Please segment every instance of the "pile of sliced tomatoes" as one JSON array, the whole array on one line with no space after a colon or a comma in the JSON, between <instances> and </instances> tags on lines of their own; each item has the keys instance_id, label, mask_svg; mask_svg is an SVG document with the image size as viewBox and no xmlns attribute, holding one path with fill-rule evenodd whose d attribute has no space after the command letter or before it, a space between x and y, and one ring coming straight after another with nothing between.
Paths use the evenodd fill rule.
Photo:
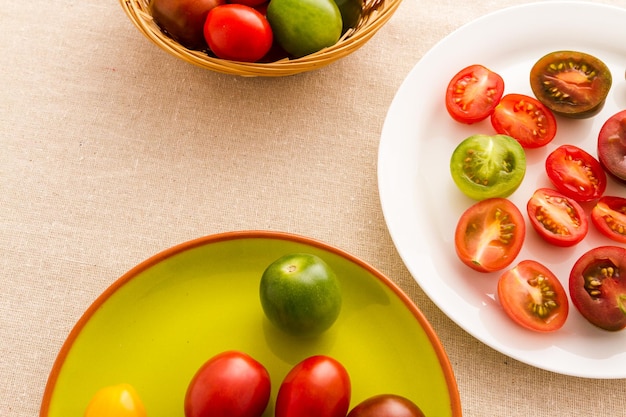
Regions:
<instances>
[{"instance_id":1,"label":"pile of sliced tomatoes","mask_svg":"<svg viewBox=\"0 0 626 417\"><path fill-rule=\"evenodd\" d=\"M504 94L504 80L499 74L481 65L472 65L461 70L451 79L446 92L446 109L456 122L470 124L489 119L494 133L472 135L460 143L450 161L451 174L459 189L477 202L468 208L459 219L455 233L455 248L460 261L478 272L502 271L497 288L498 299L508 316L523 327L540 332L554 331L562 327L568 315L569 305L567 294L559 279L546 267L536 260L523 260L511 269L503 271L512 264L522 249L526 235L525 217L517 206L507 198L522 182L526 166L525 154L528 150L543 147L555 139L558 117L583 118L594 116L602 108L611 84L611 75L603 62L590 55L573 51L556 51L541 58L529 72L534 97L521 94ZM626 243L626 197L605 195L609 176L626 184L626 109L608 118L598 135L598 159L576 145L564 144L549 153L545 161L545 173L554 187L536 189L527 202L525 212L534 231L549 244L561 247L573 246L585 239L591 223L612 242ZM573 268L569 278L570 298L581 314L593 324L606 330L619 330L626 327L626 248L608 243L583 255ZM500 140L502 136L514 139L516 144Z\"/></svg>"}]
</instances>

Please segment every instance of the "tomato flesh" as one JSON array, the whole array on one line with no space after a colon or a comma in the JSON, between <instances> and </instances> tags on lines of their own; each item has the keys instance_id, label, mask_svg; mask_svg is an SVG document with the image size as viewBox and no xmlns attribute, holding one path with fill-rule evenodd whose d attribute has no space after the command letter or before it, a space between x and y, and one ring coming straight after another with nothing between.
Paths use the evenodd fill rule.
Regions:
<instances>
[{"instance_id":1,"label":"tomato flesh","mask_svg":"<svg viewBox=\"0 0 626 417\"><path fill-rule=\"evenodd\" d=\"M617 331L626 327L626 248L614 246L602 246L590 250L581 256L574 265L570 274L569 283L570 295L572 302L585 319L599 328L610 331Z\"/></svg>"},{"instance_id":2,"label":"tomato flesh","mask_svg":"<svg viewBox=\"0 0 626 417\"><path fill-rule=\"evenodd\" d=\"M626 110L623 110L610 117L604 124L599 132L597 149L599 161L609 174L619 181L626 183Z\"/></svg>"},{"instance_id":3,"label":"tomato flesh","mask_svg":"<svg viewBox=\"0 0 626 417\"><path fill-rule=\"evenodd\" d=\"M450 81L446 91L445 102L447 110L452 118L457 121L462 123L471 124L486 119L494 109L502 97L504 90L504 81L500 75L481 65L470 65L457 73Z\"/></svg>"},{"instance_id":4,"label":"tomato flesh","mask_svg":"<svg viewBox=\"0 0 626 417\"><path fill-rule=\"evenodd\" d=\"M596 200L602 196L606 189L607 185L607 179L606 174L598 161L591 155L585 151L573 145L562 145L549 154L545 162L545 167L547 175L557 190L567 197L580 202L586 202Z\"/></svg>"},{"instance_id":5,"label":"tomato flesh","mask_svg":"<svg viewBox=\"0 0 626 417\"><path fill-rule=\"evenodd\" d=\"M453 181L464 194L475 200L497 197L508 197L519 187L525 175L526 169L526 157L522 146L514 139L506 135L488 135L476 134L465 139L454 149L450 162L450 170Z\"/></svg>"},{"instance_id":6,"label":"tomato flesh","mask_svg":"<svg viewBox=\"0 0 626 417\"><path fill-rule=\"evenodd\" d=\"M550 332L560 329L566 321L569 311L569 306L567 296L561 283L558 279L547 267L533 260L525 260L506 272L499 279L497 288L498 298L504 311L514 322L527 329L540 332Z\"/></svg>"},{"instance_id":7,"label":"tomato flesh","mask_svg":"<svg viewBox=\"0 0 626 417\"><path fill-rule=\"evenodd\" d=\"M520 252L525 236L525 223L522 215L518 208L509 200L501 198L494 198L481 201L468 208L462 215L457 225L455 233L455 250L460 260L466 265L479 272L491 272L503 269L510 264Z\"/></svg>"},{"instance_id":8,"label":"tomato flesh","mask_svg":"<svg viewBox=\"0 0 626 417\"><path fill-rule=\"evenodd\" d=\"M599 59L586 53L575 51L555 51L544 56L535 63L530 72L530 82L532 90L537 99L556 114L567 117L576 118L590 117L595 114L602 108L612 83L612 78L609 68Z\"/></svg>"},{"instance_id":9,"label":"tomato flesh","mask_svg":"<svg viewBox=\"0 0 626 417\"><path fill-rule=\"evenodd\" d=\"M556 120L552 112L539 101L531 97L520 94L506 94L500 101L491 115L491 123L497 133L510 136L517 140L524 148L536 148L544 146L553 140L556 134L557 128Z\"/></svg>"},{"instance_id":10,"label":"tomato flesh","mask_svg":"<svg viewBox=\"0 0 626 417\"><path fill-rule=\"evenodd\" d=\"M535 230L543 239L549 243L557 246L566 247L575 245L581 241L586 235L588 231L588 223L586 215L582 207L575 201L565 196L554 190L546 188L539 188L533 195L527 203L527 211L531 224Z\"/></svg>"},{"instance_id":11,"label":"tomato flesh","mask_svg":"<svg viewBox=\"0 0 626 417\"><path fill-rule=\"evenodd\" d=\"M348 411L351 397L351 387L349 375L343 365L333 358L323 355L315 355L307 358L295 365L285 377L278 391L275 408L275 417L345 417Z\"/></svg>"},{"instance_id":12,"label":"tomato flesh","mask_svg":"<svg viewBox=\"0 0 626 417\"><path fill-rule=\"evenodd\" d=\"M626 243L626 198L611 196L603 196L596 204L593 208L591 214L592 223L605 236L617 242Z\"/></svg>"}]
</instances>

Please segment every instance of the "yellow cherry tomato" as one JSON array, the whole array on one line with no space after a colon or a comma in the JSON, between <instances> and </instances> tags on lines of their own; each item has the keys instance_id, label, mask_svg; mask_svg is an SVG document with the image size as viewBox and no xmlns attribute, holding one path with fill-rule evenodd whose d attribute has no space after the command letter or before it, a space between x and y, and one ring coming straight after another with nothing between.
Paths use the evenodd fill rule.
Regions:
<instances>
[{"instance_id":1,"label":"yellow cherry tomato","mask_svg":"<svg viewBox=\"0 0 626 417\"><path fill-rule=\"evenodd\" d=\"M147 417L144 406L134 387L126 383L116 385L108 386L101 389L95 393L87 407L84 417Z\"/></svg>"}]
</instances>

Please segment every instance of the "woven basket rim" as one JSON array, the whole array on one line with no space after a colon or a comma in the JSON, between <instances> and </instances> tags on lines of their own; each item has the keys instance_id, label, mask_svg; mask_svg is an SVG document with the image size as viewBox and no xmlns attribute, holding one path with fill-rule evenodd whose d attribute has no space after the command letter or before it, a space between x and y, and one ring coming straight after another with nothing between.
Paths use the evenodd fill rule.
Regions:
<instances>
[{"instance_id":1,"label":"woven basket rim","mask_svg":"<svg viewBox=\"0 0 626 417\"><path fill-rule=\"evenodd\" d=\"M166 52L188 63L210 70L228 74L244 76L264 76L268 77L292 75L317 69L327 65L350 54L365 44L391 17L397 9L402 0L364 0L364 11L356 27L346 32L336 44L309 55L294 59L286 58L272 62L262 62L252 63L226 60L213 57L202 51L197 51L186 48L163 33L154 21L148 11L149 0L119 0L122 7L136 28L147 38Z\"/></svg>"}]
</instances>

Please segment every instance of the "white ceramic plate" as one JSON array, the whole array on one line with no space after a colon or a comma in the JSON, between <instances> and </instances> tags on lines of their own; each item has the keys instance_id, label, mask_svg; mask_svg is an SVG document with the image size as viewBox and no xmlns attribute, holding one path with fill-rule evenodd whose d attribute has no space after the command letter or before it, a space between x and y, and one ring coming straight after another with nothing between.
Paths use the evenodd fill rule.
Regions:
<instances>
[{"instance_id":1,"label":"white ceramic plate","mask_svg":"<svg viewBox=\"0 0 626 417\"><path fill-rule=\"evenodd\" d=\"M543 2L509 8L487 15L460 28L441 41L420 60L404 81L391 104L382 132L379 150L378 175L380 198L386 222L395 245L411 274L425 292L442 311L473 336L502 353L532 366L563 374L589 378L626 378L626 331L612 333L598 329L587 322L572 305L566 324L557 333L539 334L525 330L513 323L502 311L495 296L498 273L483 274L472 271L457 259L454 249L454 230L461 213L473 203L457 189L450 177L449 162L453 150L462 139L474 133L493 133L489 120L469 126L454 122L445 110L444 97L447 84L454 74L467 65L479 63L499 73L505 80L505 93L533 94L528 83L531 66L544 54L557 50L579 50L596 56L608 64L613 76L613 85L603 111L592 119L576 120L558 119L558 133L553 142L544 148L527 152L528 165L526 177L520 187L510 198L525 213L526 203L536 188L550 185L543 166L546 155L561 144L576 144L595 156L598 130L607 118L626 107L626 41L626 9L581 2ZM517 260L534 259L544 263L560 278L566 289L570 268L582 253L596 246L615 243L601 236L590 223L589 235L575 248L556 248L541 241L527 221L527 240ZM606 194L626 196L626 188L610 180Z\"/></svg>"}]
</instances>

